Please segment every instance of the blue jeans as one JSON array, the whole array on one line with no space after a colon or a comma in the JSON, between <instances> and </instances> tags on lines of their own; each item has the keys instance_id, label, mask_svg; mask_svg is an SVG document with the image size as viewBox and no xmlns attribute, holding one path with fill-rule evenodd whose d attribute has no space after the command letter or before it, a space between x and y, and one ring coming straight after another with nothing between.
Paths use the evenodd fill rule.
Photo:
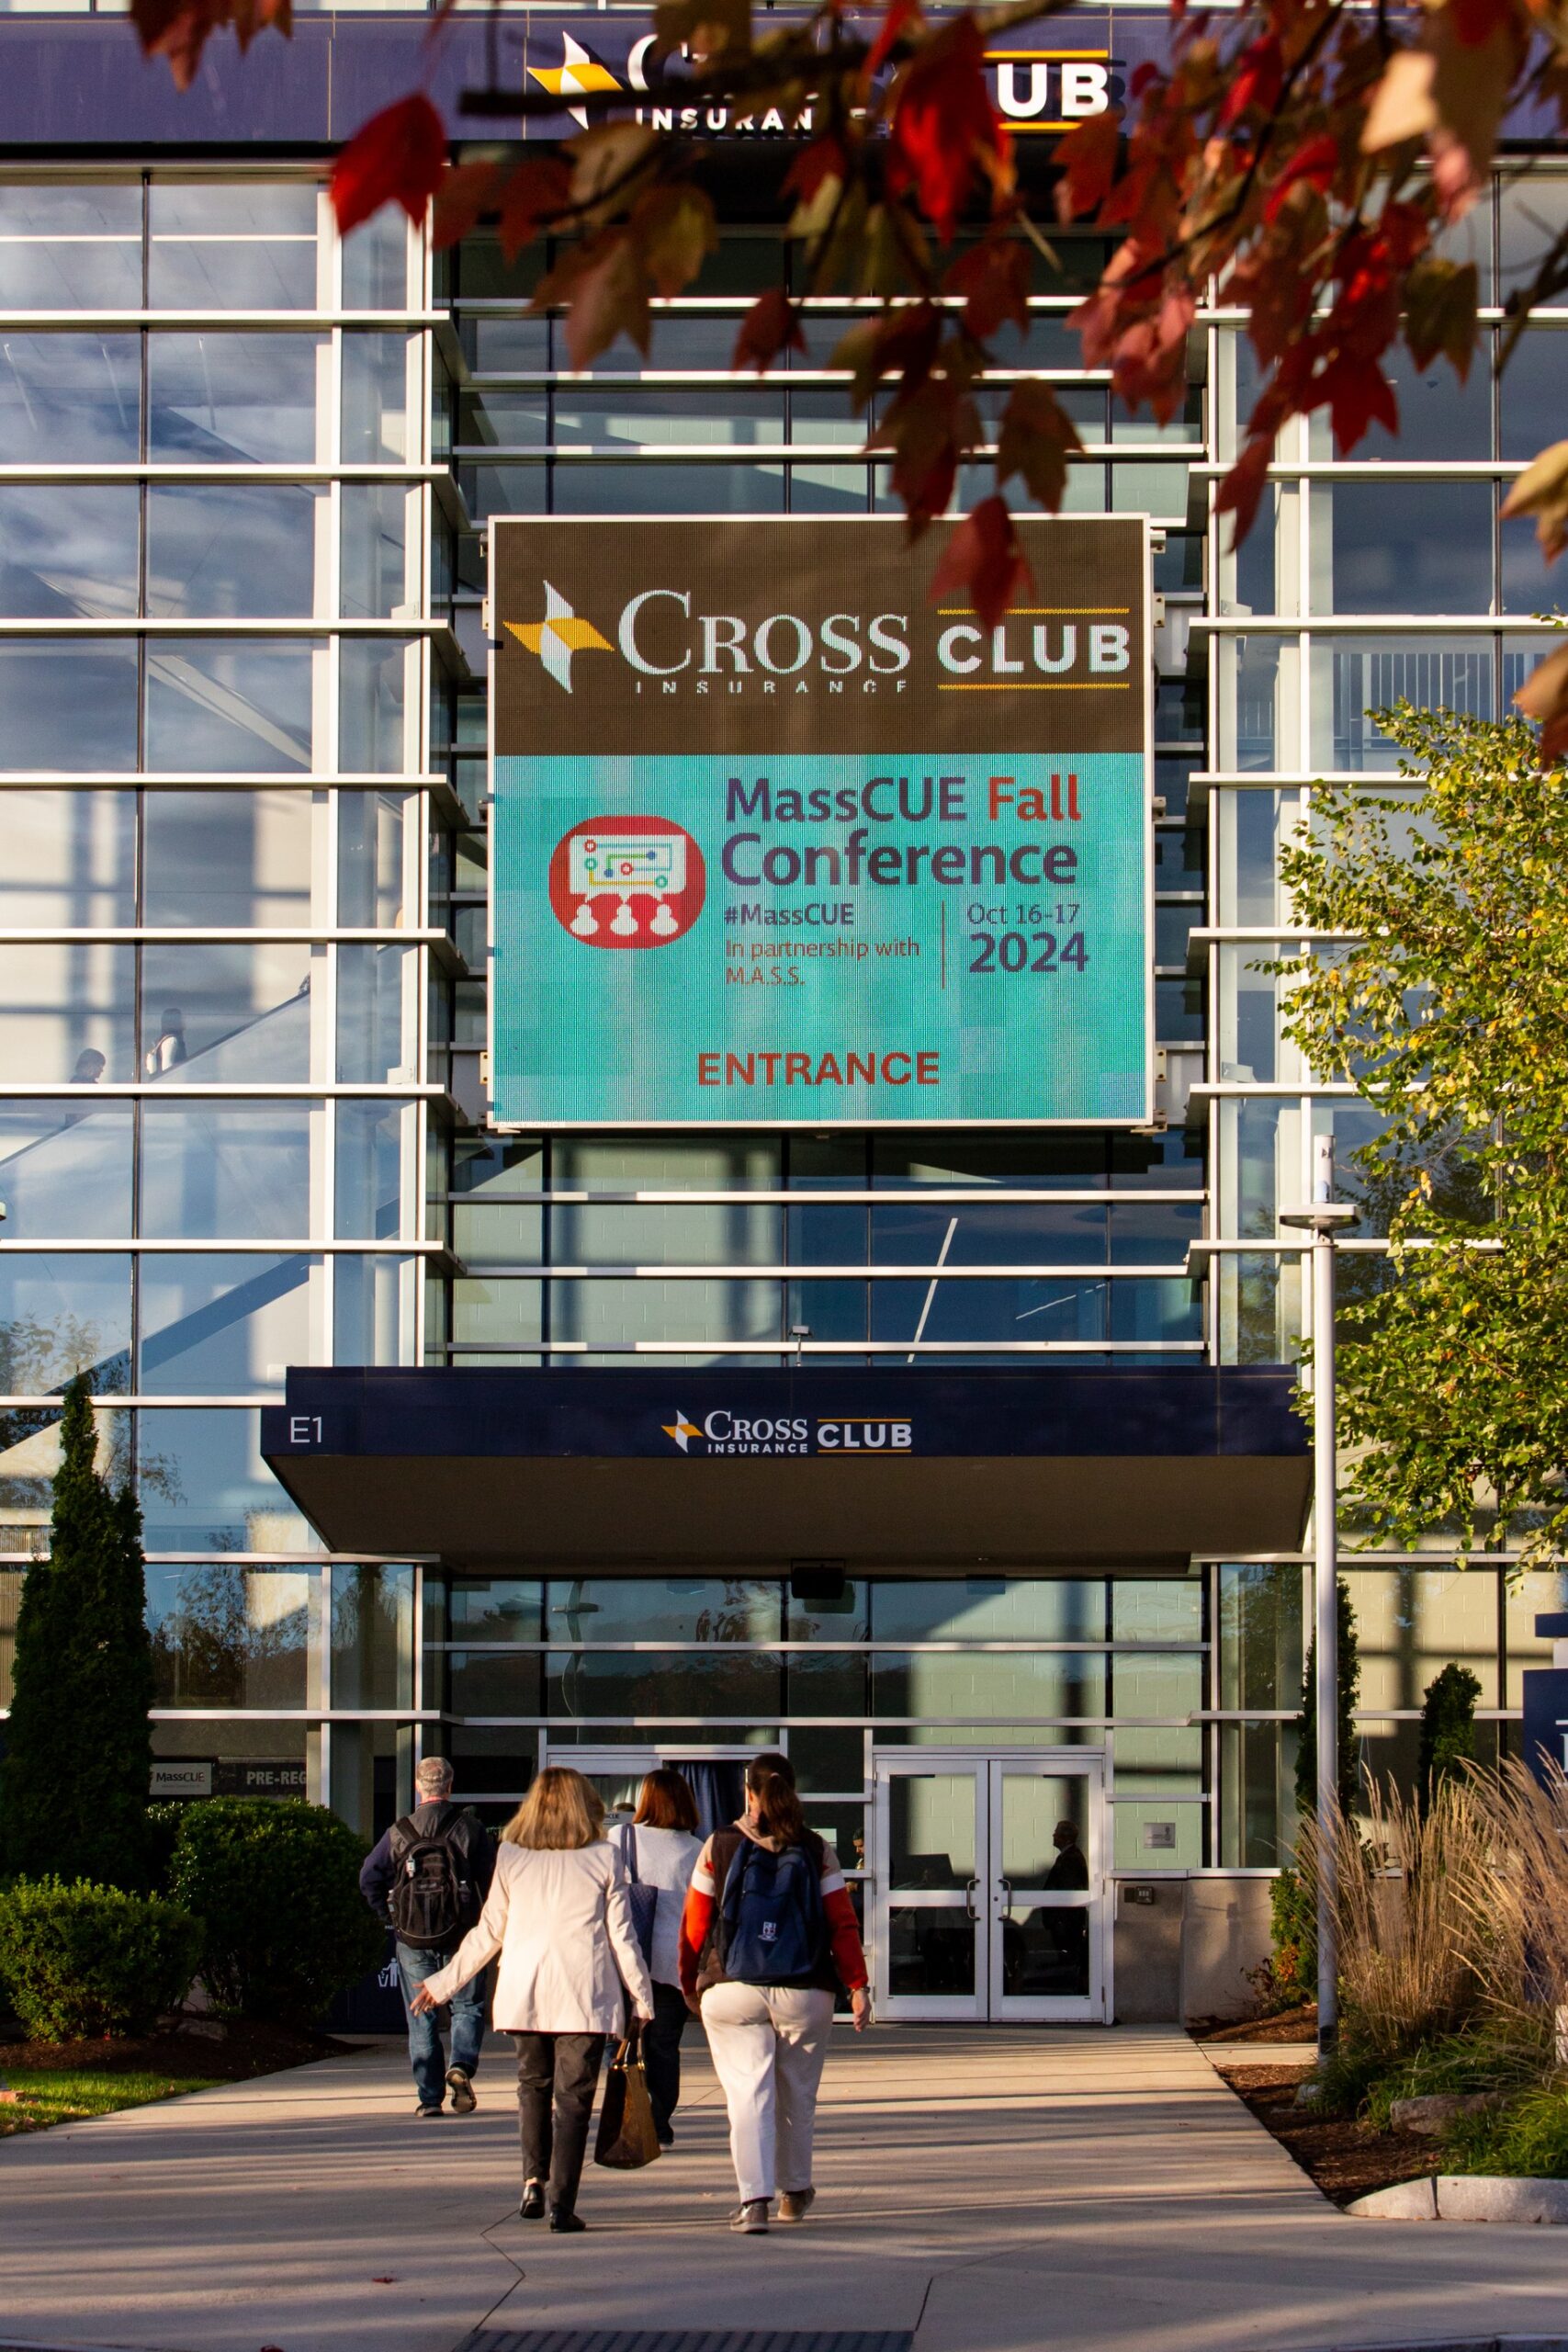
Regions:
<instances>
[{"instance_id":1,"label":"blue jeans","mask_svg":"<svg viewBox=\"0 0 1568 2352\"><path fill-rule=\"evenodd\" d=\"M395 1947L407 2023L411 2064L422 2102L437 2107L445 2103L446 2065L439 2029L439 2011L416 2016L408 2008L412 1990L439 1972L452 1958L457 1949L417 1950L399 1940ZM451 2064L472 2075L477 2072L484 2033L489 1974L488 1968L450 1998Z\"/></svg>"}]
</instances>

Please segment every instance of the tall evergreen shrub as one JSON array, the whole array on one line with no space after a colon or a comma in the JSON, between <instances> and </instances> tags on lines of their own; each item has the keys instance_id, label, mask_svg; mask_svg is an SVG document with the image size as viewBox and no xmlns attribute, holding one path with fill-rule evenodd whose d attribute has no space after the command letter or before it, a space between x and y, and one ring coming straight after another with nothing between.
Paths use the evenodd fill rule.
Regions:
<instances>
[{"instance_id":1,"label":"tall evergreen shrub","mask_svg":"<svg viewBox=\"0 0 1568 2352\"><path fill-rule=\"evenodd\" d=\"M98 1472L90 1382L80 1374L66 1390L53 1498L50 1558L28 1570L18 1615L12 1703L0 1780L0 1853L9 1872L138 1889L148 1883L146 1815L152 1760L149 1713L153 1695L140 1509L129 1486L115 1493Z\"/></svg>"},{"instance_id":2,"label":"tall evergreen shrub","mask_svg":"<svg viewBox=\"0 0 1568 2352\"><path fill-rule=\"evenodd\" d=\"M1341 1577L1337 1585L1337 1788L1340 1808L1348 1819L1356 1812L1359 1782L1359 1746L1355 1717L1360 1681L1357 1625L1348 1586ZM1311 1815L1316 1808L1315 1641L1309 1643L1304 1669L1295 1770L1297 1810Z\"/></svg>"},{"instance_id":3,"label":"tall evergreen shrub","mask_svg":"<svg viewBox=\"0 0 1568 2352\"><path fill-rule=\"evenodd\" d=\"M1426 1689L1420 1727L1416 1793L1423 1814L1427 1812L1440 1783L1454 1774L1462 1761L1473 1760L1476 1753L1475 1710L1483 1687L1470 1668L1452 1662L1445 1666Z\"/></svg>"}]
</instances>

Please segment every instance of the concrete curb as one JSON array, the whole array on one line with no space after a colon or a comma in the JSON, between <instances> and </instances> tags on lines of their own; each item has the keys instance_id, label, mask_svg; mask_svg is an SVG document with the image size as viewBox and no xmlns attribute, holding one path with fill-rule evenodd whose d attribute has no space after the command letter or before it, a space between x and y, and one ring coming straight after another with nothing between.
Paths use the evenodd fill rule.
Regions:
<instances>
[{"instance_id":1,"label":"concrete curb","mask_svg":"<svg viewBox=\"0 0 1568 2352\"><path fill-rule=\"evenodd\" d=\"M1568 2180L1487 2176L1428 2176L1393 2185L1354 2200L1345 2211L1357 2217L1390 2221L1445 2221L1529 2225L1568 2224ZM1526 2339L1504 2338L1498 2342L1525 2344Z\"/></svg>"},{"instance_id":2,"label":"concrete curb","mask_svg":"<svg viewBox=\"0 0 1568 2352\"><path fill-rule=\"evenodd\" d=\"M1410 2345L1387 2340L1372 2346L1312 2347L1314 2352L1568 2352L1568 2337L1512 2335L1495 2336L1434 2339Z\"/></svg>"}]
</instances>

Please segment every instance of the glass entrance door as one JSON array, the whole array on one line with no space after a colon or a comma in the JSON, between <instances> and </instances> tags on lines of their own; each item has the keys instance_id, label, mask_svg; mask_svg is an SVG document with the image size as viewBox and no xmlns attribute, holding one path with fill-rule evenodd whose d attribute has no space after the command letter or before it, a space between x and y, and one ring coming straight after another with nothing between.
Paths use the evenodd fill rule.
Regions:
<instances>
[{"instance_id":1,"label":"glass entrance door","mask_svg":"<svg viewBox=\"0 0 1568 2352\"><path fill-rule=\"evenodd\" d=\"M1046 2021L1100 2020L1107 2013L1103 1942L1103 1882L1100 1758L1081 1756L953 1757L907 1751L877 1758L872 1951L879 2007L892 2019Z\"/></svg>"}]
</instances>

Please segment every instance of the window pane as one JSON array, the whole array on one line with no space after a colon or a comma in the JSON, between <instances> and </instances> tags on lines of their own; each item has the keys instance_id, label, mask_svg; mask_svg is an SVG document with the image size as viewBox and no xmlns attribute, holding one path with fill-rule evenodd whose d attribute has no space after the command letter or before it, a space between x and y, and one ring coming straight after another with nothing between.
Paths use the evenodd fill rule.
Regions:
<instances>
[{"instance_id":1,"label":"window pane","mask_svg":"<svg viewBox=\"0 0 1568 2352\"><path fill-rule=\"evenodd\" d=\"M310 1637L318 1578L313 1572L217 1563L148 1568L148 1617L152 1646L156 1703L161 1706L300 1708L307 1704ZM229 1734L210 1726L213 1746ZM289 1726L276 1726L286 1743Z\"/></svg>"},{"instance_id":2,"label":"window pane","mask_svg":"<svg viewBox=\"0 0 1568 2352\"><path fill-rule=\"evenodd\" d=\"M407 617L412 611L407 574L408 492L400 482L344 483L341 486L341 610L344 616L379 618Z\"/></svg>"},{"instance_id":3,"label":"window pane","mask_svg":"<svg viewBox=\"0 0 1568 2352\"><path fill-rule=\"evenodd\" d=\"M1318 612L1462 614L1491 611L1493 494L1490 483L1446 481L1437 500L1430 482L1371 481L1359 479L1312 487L1312 610Z\"/></svg>"},{"instance_id":4,"label":"window pane","mask_svg":"<svg viewBox=\"0 0 1568 2352\"><path fill-rule=\"evenodd\" d=\"M6 334L0 337L0 463L135 463L141 451L141 338L135 334Z\"/></svg>"},{"instance_id":5,"label":"window pane","mask_svg":"<svg viewBox=\"0 0 1568 2352\"><path fill-rule=\"evenodd\" d=\"M405 754L405 688L409 650L401 639L344 639L340 645L340 720L338 764L344 774L398 774L408 765Z\"/></svg>"},{"instance_id":6,"label":"window pane","mask_svg":"<svg viewBox=\"0 0 1568 2352\"><path fill-rule=\"evenodd\" d=\"M1544 326L1528 328L1519 337L1502 373L1499 387L1500 453L1506 458L1529 459L1558 436L1561 413L1561 389L1564 364L1568 359L1568 339L1562 329Z\"/></svg>"},{"instance_id":7,"label":"window pane","mask_svg":"<svg viewBox=\"0 0 1568 2352\"><path fill-rule=\"evenodd\" d=\"M130 1233L132 1105L127 1102L107 1102L96 1108L65 1108L53 1102L0 1103L0 1201L6 1211L4 1229L6 1245L40 1238L122 1238Z\"/></svg>"},{"instance_id":8,"label":"window pane","mask_svg":"<svg viewBox=\"0 0 1568 2352\"><path fill-rule=\"evenodd\" d=\"M96 790L10 790L0 802L6 854L0 861L0 927L78 928L134 924L135 795L130 791Z\"/></svg>"},{"instance_id":9,"label":"window pane","mask_svg":"<svg viewBox=\"0 0 1568 2352\"><path fill-rule=\"evenodd\" d=\"M311 1125L321 1114L305 1102L148 1102L142 1104L141 1234L149 1238L299 1239L310 1232L310 1160Z\"/></svg>"},{"instance_id":10,"label":"window pane","mask_svg":"<svg viewBox=\"0 0 1568 2352\"><path fill-rule=\"evenodd\" d=\"M80 1371L89 1373L98 1394L128 1390L130 1334L130 1259L123 1255L46 1254L7 1250L0 1253L0 1395L38 1396L57 1392Z\"/></svg>"},{"instance_id":11,"label":"window pane","mask_svg":"<svg viewBox=\"0 0 1568 2352\"><path fill-rule=\"evenodd\" d=\"M148 1551L221 1549L257 1552L314 1550L318 1542L301 1515L294 1510L260 1456L258 1408L146 1409L138 1415L139 1480Z\"/></svg>"},{"instance_id":12,"label":"window pane","mask_svg":"<svg viewBox=\"0 0 1568 2352\"><path fill-rule=\"evenodd\" d=\"M413 1632L413 1572L410 1567L335 1566L332 1572L331 1692L333 1707L389 1708L412 1702Z\"/></svg>"},{"instance_id":13,"label":"window pane","mask_svg":"<svg viewBox=\"0 0 1568 2352\"><path fill-rule=\"evenodd\" d=\"M309 644L255 640L159 639L147 640L147 765L155 771L231 773L306 770L310 766L312 723L312 649Z\"/></svg>"},{"instance_id":14,"label":"window pane","mask_svg":"<svg viewBox=\"0 0 1568 2352\"><path fill-rule=\"evenodd\" d=\"M339 1082L385 1083L412 1074L404 1052L405 978L409 967L410 951L398 946L374 947L365 944L343 944L337 949L338 1029L336 1072Z\"/></svg>"},{"instance_id":15,"label":"window pane","mask_svg":"<svg viewBox=\"0 0 1568 2352\"><path fill-rule=\"evenodd\" d=\"M0 1022L5 1024L6 1077L13 1080L93 1085L100 1080L125 1081L136 1077L134 1033L134 949L125 945L37 944L0 946Z\"/></svg>"},{"instance_id":16,"label":"window pane","mask_svg":"<svg viewBox=\"0 0 1568 2352\"><path fill-rule=\"evenodd\" d=\"M410 338L405 333L355 330L344 333L342 349L342 453L344 463L398 464L411 457L407 380Z\"/></svg>"},{"instance_id":17,"label":"window pane","mask_svg":"<svg viewBox=\"0 0 1568 2352\"><path fill-rule=\"evenodd\" d=\"M1102 1653L1053 1651L1042 1653L877 1653L872 1659L872 1710L874 1715L946 1718L955 1731L972 1723L1024 1724L1031 1718L1104 1716L1107 1703L1106 1658Z\"/></svg>"},{"instance_id":18,"label":"window pane","mask_svg":"<svg viewBox=\"0 0 1568 2352\"><path fill-rule=\"evenodd\" d=\"M226 464L311 462L316 455L317 383L327 350L326 338L295 334L220 332L152 334L148 339L150 390L149 453L154 459Z\"/></svg>"},{"instance_id":19,"label":"window pane","mask_svg":"<svg viewBox=\"0 0 1568 2352\"><path fill-rule=\"evenodd\" d=\"M0 644L0 764L6 773L50 775L134 770L137 757L137 650L134 642L85 642L42 639Z\"/></svg>"},{"instance_id":20,"label":"window pane","mask_svg":"<svg viewBox=\"0 0 1568 2352\"><path fill-rule=\"evenodd\" d=\"M313 308L316 300L316 189L310 183L154 183L150 189L149 303L152 308L270 310Z\"/></svg>"},{"instance_id":21,"label":"window pane","mask_svg":"<svg viewBox=\"0 0 1568 2352\"><path fill-rule=\"evenodd\" d=\"M1004 1579L999 1577L873 1582L870 1588L873 1637L878 1641L1035 1639L1043 1641L1102 1641L1109 1637L1104 1578Z\"/></svg>"},{"instance_id":22,"label":"window pane","mask_svg":"<svg viewBox=\"0 0 1568 2352\"><path fill-rule=\"evenodd\" d=\"M338 797L339 922L350 928L392 928L402 920L403 892L404 822L410 795L375 790L344 790Z\"/></svg>"},{"instance_id":23,"label":"window pane","mask_svg":"<svg viewBox=\"0 0 1568 2352\"><path fill-rule=\"evenodd\" d=\"M1381 355L1379 364L1395 393L1399 418L1398 432L1392 435L1374 419L1365 440L1351 453L1356 459L1450 460L1490 458L1492 449L1491 413L1492 400L1491 335L1483 328L1466 380L1462 384L1446 357L1419 372L1406 346L1398 341ZM1337 455L1326 409L1314 413L1309 425L1309 455L1325 460ZM1352 497L1359 487L1343 486Z\"/></svg>"},{"instance_id":24,"label":"window pane","mask_svg":"<svg viewBox=\"0 0 1568 2352\"><path fill-rule=\"evenodd\" d=\"M51 1479L60 1464L61 1408L57 1405L30 1410L12 1408L0 1433L0 1555L48 1556L52 1501ZM95 1410L97 1469L117 1485L123 1483L129 1472L130 1414L120 1409ZM4 1639L0 1639L0 1690L8 1690L9 1676Z\"/></svg>"},{"instance_id":25,"label":"window pane","mask_svg":"<svg viewBox=\"0 0 1568 2352\"><path fill-rule=\"evenodd\" d=\"M369 1364L393 1364L408 1360L412 1334L411 1269L409 1261L389 1256L355 1255L338 1257L335 1272L333 1351L336 1362Z\"/></svg>"},{"instance_id":26,"label":"window pane","mask_svg":"<svg viewBox=\"0 0 1568 2352\"><path fill-rule=\"evenodd\" d=\"M311 1362L309 1281L320 1261L299 1256L272 1259L247 1254L183 1257L151 1252L140 1260L140 1385L144 1392L227 1394L281 1388L287 1365Z\"/></svg>"},{"instance_id":27,"label":"window pane","mask_svg":"<svg viewBox=\"0 0 1568 2352\"><path fill-rule=\"evenodd\" d=\"M557 462L552 469L552 511L558 514L604 514L699 515L735 513L779 514L784 510L784 469L783 465L716 464L704 466L654 461L624 465Z\"/></svg>"},{"instance_id":28,"label":"window pane","mask_svg":"<svg viewBox=\"0 0 1568 2352\"><path fill-rule=\"evenodd\" d=\"M304 1080L310 1076L310 949L303 944L274 943L253 947L239 944L202 945L152 945L142 948L142 1076L185 1083L245 1082L263 1080Z\"/></svg>"},{"instance_id":29,"label":"window pane","mask_svg":"<svg viewBox=\"0 0 1568 2352\"><path fill-rule=\"evenodd\" d=\"M53 483L0 485L0 616L36 618L131 616L138 607L139 493L134 485L89 487Z\"/></svg>"},{"instance_id":30,"label":"window pane","mask_svg":"<svg viewBox=\"0 0 1568 2352\"><path fill-rule=\"evenodd\" d=\"M150 926L287 928L309 924L311 912L312 801L309 794L298 791L228 789L209 792L156 791L147 794L144 819L143 922Z\"/></svg>"},{"instance_id":31,"label":"window pane","mask_svg":"<svg viewBox=\"0 0 1568 2352\"><path fill-rule=\"evenodd\" d=\"M313 614L317 514L323 494L298 485L153 485L148 491L146 612L151 616L192 618L309 617Z\"/></svg>"},{"instance_id":32,"label":"window pane","mask_svg":"<svg viewBox=\"0 0 1568 2352\"><path fill-rule=\"evenodd\" d=\"M1313 648L1313 731L1314 761L1338 771L1387 771L1396 769L1402 754L1367 714L1406 698L1417 708L1442 707L1490 719L1494 709L1493 652L1491 639L1431 639L1405 642L1371 640L1363 645L1326 642Z\"/></svg>"},{"instance_id":33,"label":"window pane","mask_svg":"<svg viewBox=\"0 0 1568 2352\"><path fill-rule=\"evenodd\" d=\"M400 1227L401 1158L405 1112L403 1106L381 1102L344 1101L336 1106L336 1234L344 1238L376 1239L397 1238Z\"/></svg>"},{"instance_id":34,"label":"window pane","mask_svg":"<svg viewBox=\"0 0 1568 2352\"><path fill-rule=\"evenodd\" d=\"M8 310L138 309L141 307L141 195L138 184L101 187L15 186L0 189L0 307Z\"/></svg>"},{"instance_id":35,"label":"window pane","mask_svg":"<svg viewBox=\"0 0 1568 2352\"><path fill-rule=\"evenodd\" d=\"M406 223L398 208L387 206L344 242L342 249L342 299L344 309L402 310L407 304L408 234Z\"/></svg>"}]
</instances>

